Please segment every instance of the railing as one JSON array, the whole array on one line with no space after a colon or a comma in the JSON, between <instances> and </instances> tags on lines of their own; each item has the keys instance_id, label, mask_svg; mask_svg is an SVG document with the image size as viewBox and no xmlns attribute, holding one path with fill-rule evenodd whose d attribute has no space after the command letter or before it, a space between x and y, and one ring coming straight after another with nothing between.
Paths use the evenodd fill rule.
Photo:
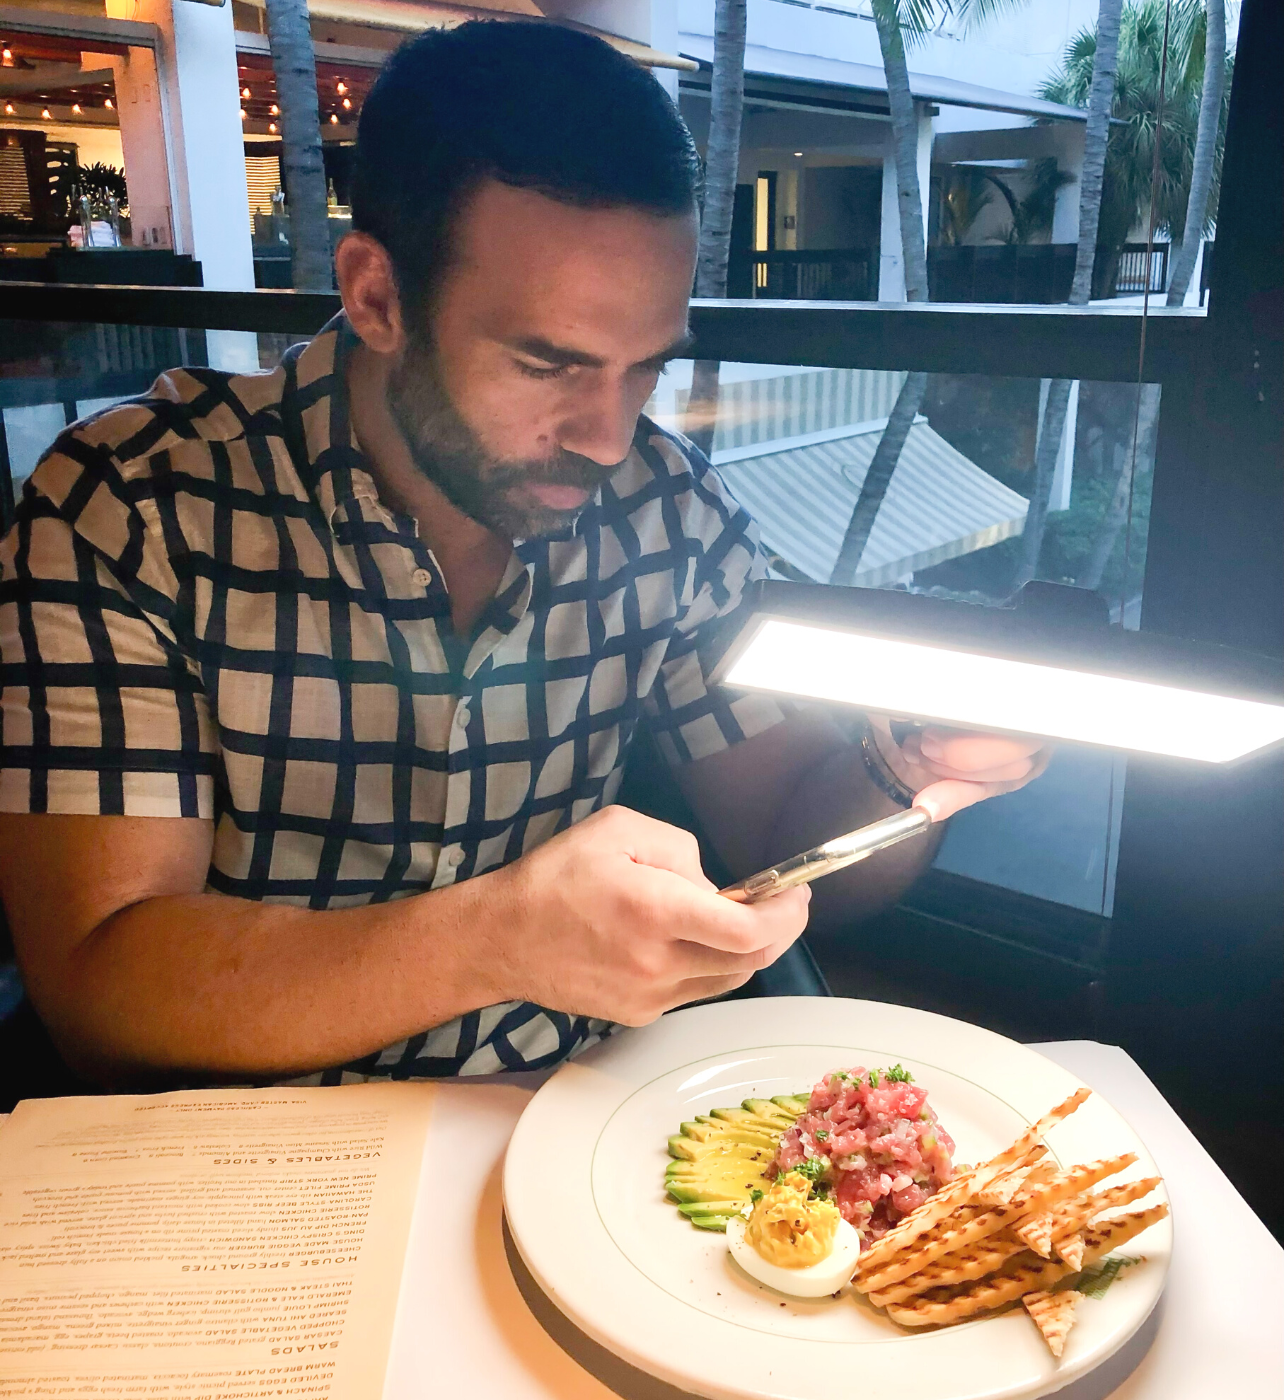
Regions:
<instances>
[{"instance_id":1,"label":"railing","mask_svg":"<svg viewBox=\"0 0 1284 1400\"><path fill-rule=\"evenodd\" d=\"M820 301L867 301L877 298L877 251L872 249L797 250L775 250L750 253L744 268L749 296L762 299Z\"/></svg>"},{"instance_id":2,"label":"railing","mask_svg":"<svg viewBox=\"0 0 1284 1400\"><path fill-rule=\"evenodd\" d=\"M931 246L927 251L929 290L932 301L999 304L1056 304L1068 301L1076 256L1076 244Z\"/></svg>"},{"instance_id":3,"label":"railing","mask_svg":"<svg viewBox=\"0 0 1284 1400\"><path fill-rule=\"evenodd\" d=\"M1166 289L1169 254L1170 249L1168 243L1159 243L1149 250L1145 243L1125 244L1120 254L1115 282L1115 294L1163 293Z\"/></svg>"}]
</instances>

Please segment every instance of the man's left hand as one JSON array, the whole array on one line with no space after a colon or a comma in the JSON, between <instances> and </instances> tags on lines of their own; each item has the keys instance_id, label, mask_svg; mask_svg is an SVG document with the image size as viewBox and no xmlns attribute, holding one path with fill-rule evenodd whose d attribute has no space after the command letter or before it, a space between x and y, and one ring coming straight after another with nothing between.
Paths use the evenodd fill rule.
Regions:
<instances>
[{"instance_id":1,"label":"man's left hand","mask_svg":"<svg viewBox=\"0 0 1284 1400\"><path fill-rule=\"evenodd\" d=\"M869 716L878 751L899 779L916 793L914 805L926 811L936 823L975 803L1022 787L1045 771L1053 747L1033 738L1018 738L932 726L911 732L898 747L886 718Z\"/></svg>"}]
</instances>

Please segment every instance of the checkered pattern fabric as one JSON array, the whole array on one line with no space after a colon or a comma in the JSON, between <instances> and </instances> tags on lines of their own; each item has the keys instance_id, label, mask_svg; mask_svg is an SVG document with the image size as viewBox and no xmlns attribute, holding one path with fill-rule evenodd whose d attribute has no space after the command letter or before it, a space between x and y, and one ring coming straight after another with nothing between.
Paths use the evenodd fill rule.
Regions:
<instances>
[{"instance_id":1,"label":"checkered pattern fabric","mask_svg":"<svg viewBox=\"0 0 1284 1400\"><path fill-rule=\"evenodd\" d=\"M164 375L147 395L68 429L34 473L0 554L0 810L204 818L216 824L209 889L244 898L332 909L431 891L510 862L614 798L632 733L645 719L674 763L700 758L777 723L782 713L770 698L710 691L702 662L715 629L763 568L751 522L700 455L644 418L629 456L569 529L516 543L501 585L471 638L455 641L440 569L411 519L384 506L351 431L342 365L353 335L340 318L271 373L236 377L197 368ZM609 1023L515 1002L484 1008L316 1078L320 1081L481 1073L548 1066L609 1031Z\"/></svg>"}]
</instances>

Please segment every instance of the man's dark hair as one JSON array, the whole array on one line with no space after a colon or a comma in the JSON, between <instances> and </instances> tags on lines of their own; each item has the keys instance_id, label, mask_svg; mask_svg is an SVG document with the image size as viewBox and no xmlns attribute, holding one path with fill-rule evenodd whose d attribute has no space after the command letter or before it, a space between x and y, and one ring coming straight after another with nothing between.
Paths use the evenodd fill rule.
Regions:
<instances>
[{"instance_id":1,"label":"man's dark hair","mask_svg":"<svg viewBox=\"0 0 1284 1400\"><path fill-rule=\"evenodd\" d=\"M433 30L400 48L386 63L361 110L351 192L353 227L377 238L390 254L403 297L423 308L449 253L451 218L478 183L488 178L587 208L636 207L664 215L682 214L694 208L701 166L692 139L670 98L646 70L598 38L548 22L472 21L451 30Z\"/></svg>"}]
</instances>

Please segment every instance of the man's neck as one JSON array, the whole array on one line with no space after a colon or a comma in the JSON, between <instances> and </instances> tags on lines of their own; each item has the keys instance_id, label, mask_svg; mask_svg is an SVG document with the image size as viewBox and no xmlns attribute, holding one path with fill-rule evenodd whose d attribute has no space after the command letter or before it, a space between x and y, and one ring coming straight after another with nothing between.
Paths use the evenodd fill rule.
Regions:
<instances>
[{"instance_id":1,"label":"man's neck","mask_svg":"<svg viewBox=\"0 0 1284 1400\"><path fill-rule=\"evenodd\" d=\"M389 366L385 358L358 344L348 358L347 379L351 418L360 448L367 458L381 497L396 509L413 517L418 523L420 535L439 563L450 595L453 627L457 635L467 636L495 594L511 557L512 540L498 535L464 515L416 467L407 446L389 411L387 397Z\"/></svg>"}]
</instances>

